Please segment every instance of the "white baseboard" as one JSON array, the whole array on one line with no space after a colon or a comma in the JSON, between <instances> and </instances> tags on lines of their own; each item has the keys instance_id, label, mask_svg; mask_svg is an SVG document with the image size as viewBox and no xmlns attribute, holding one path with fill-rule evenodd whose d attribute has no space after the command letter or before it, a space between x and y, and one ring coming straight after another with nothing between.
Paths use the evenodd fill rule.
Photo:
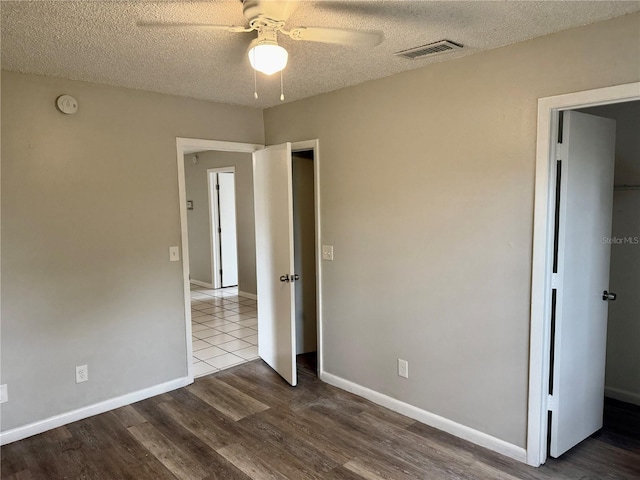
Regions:
<instances>
[{"instance_id":1,"label":"white baseboard","mask_svg":"<svg viewBox=\"0 0 640 480\"><path fill-rule=\"evenodd\" d=\"M618 400L623 402L630 403L640 406L640 394L622 389L611 387L605 387L605 396Z\"/></svg>"},{"instance_id":2,"label":"white baseboard","mask_svg":"<svg viewBox=\"0 0 640 480\"><path fill-rule=\"evenodd\" d=\"M428 425L496 452L521 462L526 463L526 449L515 445L453 421L411 405L332 374L320 371L320 379L332 385L365 398L377 404L385 407Z\"/></svg>"},{"instance_id":3,"label":"white baseboard","mask_svg":"<svg viewBox=\"0 0 640 480\"><path fill-rule=\"evenodd\" d=\"M42 420L8 430L0 433L0 445L4 445L16 441L65 425L92 416L102 413L164 393L186 386L190 383L187 377L183 377L117 397L84 407L47 418Z\"/></svg>"},{"instance_id":4,"label":"white baseboard","mask_svg":"<svg viewBox=\"0 0 640 480\"><path fill-rule=\"evenodd\" d=\"M238 294L239 296L255 300L257 300L257 295L250 293L239 291Z\"/></svg>"},{"instance_id":5,"label":"white baseboard","mask_svg":"<svg viewBox=\"0 0 640 480\"><path fill-rule=\"evenodd\" d=\"M195 285L203 287L208 288L214 289L215 288L213 284L208 283L197 280L191 279L190 278L189 282Z\"/></svg>"}]
</instances>

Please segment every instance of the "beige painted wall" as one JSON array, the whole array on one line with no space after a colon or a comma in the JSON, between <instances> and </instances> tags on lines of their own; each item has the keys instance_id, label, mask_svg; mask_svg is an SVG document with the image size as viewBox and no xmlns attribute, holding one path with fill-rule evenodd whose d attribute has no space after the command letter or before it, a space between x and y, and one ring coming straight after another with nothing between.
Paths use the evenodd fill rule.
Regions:
<instances>
[{"instance_id":1,"label":"beige painted wall","mask_svg":"<svg viewBox=\"0 0 640 480\"><path fill-rule=\"evenodd\" d=\"M190 279L210 284L213 284L212 271L211 244L211 213L209 204L207 168L191 164L196 155L191 155L185 155L185 190L187 202L191 202L193 209L187 211L189 255L189 269Z\"/></svg>"},{"instance_id":2,"label":"beige painted wall","mask_svg":"<svg viewBox=\"0 0 640 480\"><path fill-rule=\"evenodd\" d=\"M192 277L211 284L210 249L209 224L208 218L207 169L234 166L235 170L236 194L236 212L238 255L238 285L241 292L256 294L255 249L255 221L254 212L252 154L245 153L209 151L198 153L198 161L195 165L192 160L195 154L185 155L185 180L187 188L187 197L194 201L194 210L188 211L189 231L189 249ZM203 277L208 273L208 280Z\"/></svg>"},{"instance_id":3,"label":"beige painted wall","mask_svg":"<svg viewBox=\"0 0 640 480\"><path fill-rule=\"evenodd\" d=\"M180 244L176 143L177 136L263 144L263 122L260 110L53 78L2 72L2 189L2 336L1 340L2 382L8 384L10 401L2 405L2 430L6 430L187 375L187 364L181 262L169 263L168 246ZM55 97L64 93L77 97L80 111L72 117L56 111ZM89 364L89 382L75 385L75 365Z\"/></svg>"},{"instance_id":4,"label":"beige painted wall","mask_svg":"<svg viewBox=\"0 0 640 480\"><path fill-rule=\"evenodd\" d=\"M319 138L321 151L322 244L335 245L335 260L323 264L324 369L328 372L525 448L526 438L534 173L538 98L640 80L640 15L635 14L405 73L265 110L265 136L268 144ZM409 360L410 379L397 377L397 357Z\"/></svg>"},{"instance_id":5,"label":"beige painted wall","mask_svg":"<svg viewBox=\"0 0 640 480\"><path fill-rule=\"evenodd\" d=\"M612 230L612 237L621 243L614 241L611 246L610 290L618 294L617 301L609 303L609 312L607 338L606 388L609 396L640 405L640 242L640 188L633 190L615 189L614 194ZM640 101L585 109L590 114L616 119L616 150L615 185L640 185Z\"/></svg>"}]
</instances>

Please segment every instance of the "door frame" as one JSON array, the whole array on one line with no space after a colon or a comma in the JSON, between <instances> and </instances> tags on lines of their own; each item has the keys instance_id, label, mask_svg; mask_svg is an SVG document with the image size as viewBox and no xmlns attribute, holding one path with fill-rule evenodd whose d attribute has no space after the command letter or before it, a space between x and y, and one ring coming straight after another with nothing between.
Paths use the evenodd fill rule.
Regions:
<instances>
[{"instance_id":1,"label":"door frame","mask_svg":"<svg viewBox=\"0 0 640 480\"><path fill-rule=\"evenodd\" d=\"M265 145L190 138L176 137L178 180L178 189L179 211L181 231L183 290L185 313L185 330L187 379L188 383L192 383L193 379L192 344L191 305L189 270L188 229L187 218L186 191L184 161L184 154L193 153L200 151L224 151L229 152L252 153Z\"/></svg>"},{"instance_id":2,"label":"door frame","mask_svg":"<svg viewBox=\"0 0 640 480\"><path fill-rule=\"evenodd\" d=\"M538 98L538 112L533 235L529 372L527 447L527 464L538 467L547 460L548 409L548 391L551 312L551 280L553 253L555 189L556 184L555 173L556 152L559 112L574 109L640 100L640 82L626 84L542 98Z\"/></svg>"},{"instance_id":3,"label":"door frame","mask_svg":"<svg viewBox=\"0 0 640 480\"><path fill-rule=\"evenodd\" d=\"M180 137L176 137L179 212L181 229L183 291L185 310L185 330L187 377L188 383L193 383L192 341L191 304L189 276L189 264L188 233L184 155L198 151L221 151L247 153L252 153L266 146L259 144L255 144ZM317 369L318 377L322 379L323 366L322 278L321 229L320 160L319 140L292 142L292 151L306 151L310 150L314 152L314 195L316 234L316 278L317 340Z\"/></svg>"},{"instance_id":4,"label":"door frame","mask_svg":"<svg viewBox=\"0 0 640 480\"><path fill-rule=\"evenodd\" d=\"M234 173L234 188L235 186L235 167L229 166L227 167L220 167L207 169L207 182L209 206L209 222L210 244L211 267L212 283L214 289L218 289L222 287L222 280L219 272L221 264L220 243L220 233L216 228L214 231L214 223L219 226L220 217L219 206L219 202L215 202L212 194L211 173ZM234 202L234 211L237 219L237 206ZM237 261L237 252L236 254L236 263Z\"/></svg>"}]
</instances>

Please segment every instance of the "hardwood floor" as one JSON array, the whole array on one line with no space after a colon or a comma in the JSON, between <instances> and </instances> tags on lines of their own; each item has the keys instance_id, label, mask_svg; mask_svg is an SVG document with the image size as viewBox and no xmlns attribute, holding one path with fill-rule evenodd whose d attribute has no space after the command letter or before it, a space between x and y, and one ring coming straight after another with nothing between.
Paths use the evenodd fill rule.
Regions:
<instances>
[{"instance_id":1,"label":"hardwood floor","mask_svg":"<svg viewBox=\"0 0 640 480\"><path fill-rule=\"evenodd\" d=\"M198 379L193 385L1 447L1 479L130 479L134 480L159 479L337 479L352 480L375 479L640 479L640 409L627 407L619 402L608 402L605 428L559 459L551 459L542 467L535 469L424 425L321 382L315 377L313 359L307 356L299 364L299 387L291 388L259 360Z\"/></svg>"}]
</instances>

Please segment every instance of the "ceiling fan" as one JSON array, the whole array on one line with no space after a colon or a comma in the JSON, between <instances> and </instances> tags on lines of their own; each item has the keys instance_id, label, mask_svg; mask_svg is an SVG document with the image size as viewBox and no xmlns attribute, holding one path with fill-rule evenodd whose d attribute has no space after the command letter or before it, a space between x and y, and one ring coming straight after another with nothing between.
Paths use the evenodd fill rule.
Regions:
<instances>
[{"instance_id":1,"label":"ceiling fan","mask_svg":"<svg viewBox=\"0 0 640 480\"><path fill-rule=\"evenodd\" d=\"M373 47L382 42L383 36L381 32L346 29L317 27L297 27L290 29L285 28L290 15L295 5L295 1L261 0L242 0L243 15L248 22L248 26L233 26L199 23L149 22L141 21L137 22L138 27L153 28L191 28L217 30L234 33L257 32L257 37L250 44L248 54L250 64L254 70L269 75L280 72L286 67L288 59L288 52L278 44L278 34L286 35L294 40L316 42L363 47Z\"/></svg>"}]
</instances>

